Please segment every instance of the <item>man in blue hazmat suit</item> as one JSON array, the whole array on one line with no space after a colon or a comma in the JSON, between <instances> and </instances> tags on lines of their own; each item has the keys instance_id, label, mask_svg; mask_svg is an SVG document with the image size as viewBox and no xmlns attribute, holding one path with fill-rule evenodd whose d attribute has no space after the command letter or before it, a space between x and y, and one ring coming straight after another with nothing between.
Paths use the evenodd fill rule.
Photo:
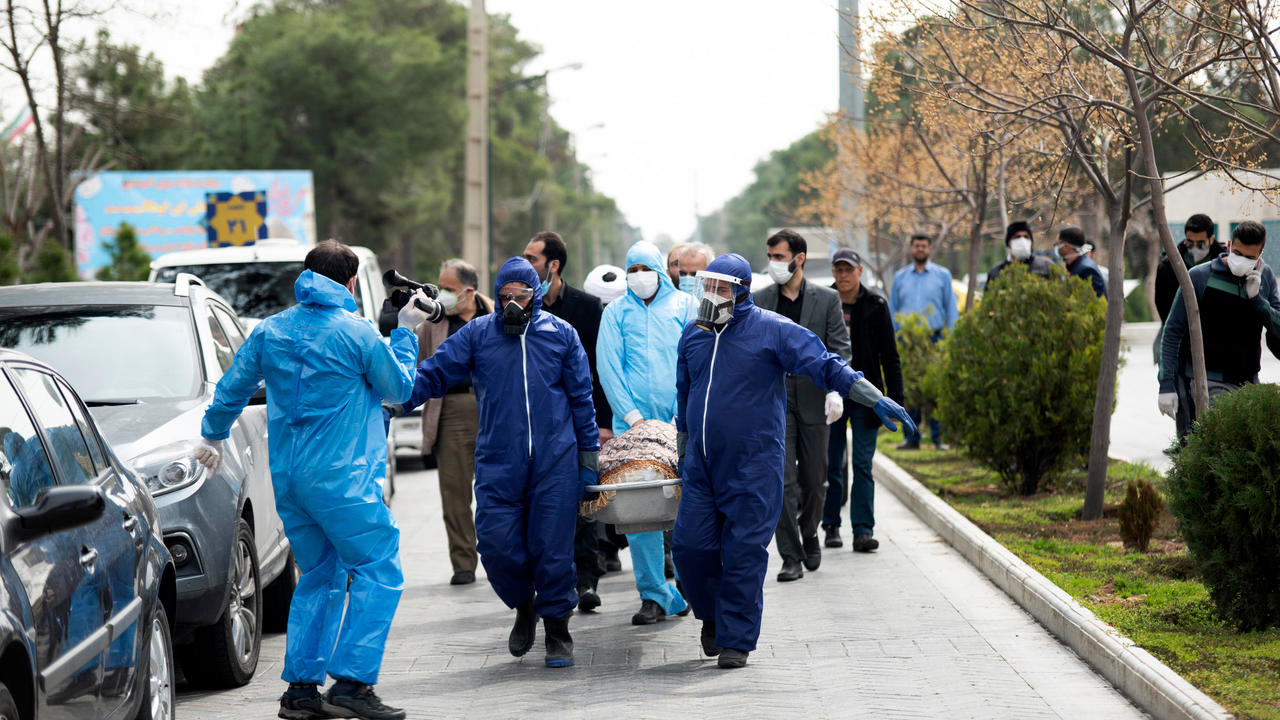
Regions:
<instances>
[{"instance_id":1,"label":"man in blue hazmat suit","mask_svg":"<svg viewBox=\"0 0 1280 720\"><path fill-rule=\"evenodd\" d=\"M428 315L411 300L400 313L389 346L372 323L357 314L353 295L359 259L347 246L327 240L310 251L294 287L298 304L259 323L237 353L231 367L220 381L202 424L203 443L195 457L212 470L221 462L222 444L243 408L264 380L267 398L269 457L276 506L301 575L290 606L283 677L291 686L281 699L280 718L354 717L391 720L404 717L404 711L384 705L374 692L385 643L403 586L398 527L382 499L380 480L385 474L387 442L383 427L381 400L401 402L409 397L418 348L414 328ZM324 696L317 693L327 674L336 682ZM414 297L428 305L432 302L420 291Z\"/></svg>"},{"instance_id":2,"label":"man in blue hazmat suit","mask_svg":"<svg viewBox=\"0 0 1280 720\"><path fill-rule=\"evenodd\" d=\"M697 318L682 332L677 370L677 431L683 483L682 498L674 530L673 557L695 616L702 621L701 649L723 668L743 667L758 638L763 607L763 584L768 562L768 547L781 510L785 456L785 374L808 376L820 387L871 407L886 425L895 430L894 418L913 428L905 409L887 397L837 355L828 352L818 336L782 316L756 307L750 294L751 268L739 254L719 256L696 276Z\"/></svg>"},{"instance_id":3,"label":"man in blue hazmat suit","mask_svg":"<svg viewBox=\"0 0 1280 720\"><path fill-rule=\"evenodd\" d=\"M613 413L613 430L615 437L644 419L673 423L676 413L675 373L679 338L686 323L693 318L693 297L674 288L664 267L662 254L652 243L641 241L632 246L626 255L627 294L606 306L602 317L596 351L598 373ZM627 534L637 588L642 600L641 609L631 618L634 625L648 625L663 620L667 614L688 612L686 600L665 577L664 542L662 531Z\"/></svg>"},{"instance_id":4,"label":"man in blue hazmat suit","mask_svg":"<svg viewBox=\"0 0 1280 720\"><path fill-rule=\"evenodd\" d=\"M429 398L442 396L450 386L470 375L477 397L480 430L476 440L475 482L477 547L490 584L503 602L518 613L508 641L510 654L522 657L533 645L538 616L543 618L547 667L565 667L573 664L573 645L567 623L578 601L573 553L578 504L586 485L595 484L599 439L592 399L593 386L587 357L575 330L565 321L541 310L542 283L526 259L517 256L504 263L495 282L495 313L472 320L443 342L433 355L420 362L406 413Z\"/></svg>"}]
</instances>

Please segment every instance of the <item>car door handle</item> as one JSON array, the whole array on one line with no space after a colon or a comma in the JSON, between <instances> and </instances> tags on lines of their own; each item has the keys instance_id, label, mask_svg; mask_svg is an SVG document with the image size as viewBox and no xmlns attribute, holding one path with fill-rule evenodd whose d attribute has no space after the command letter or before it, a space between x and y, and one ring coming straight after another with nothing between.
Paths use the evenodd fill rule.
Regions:
<instances>
[{"instance_id":1,"label":"car door handle","mask_svg":"<svg viewBox=\"0 0 1280 720\"><path fill-rule=\"evenodd\" d=\"M80 560L81 565L87 569L92 568L98 556L98 554L96 550L82 546Z\"/></svg>"}]
</instances>

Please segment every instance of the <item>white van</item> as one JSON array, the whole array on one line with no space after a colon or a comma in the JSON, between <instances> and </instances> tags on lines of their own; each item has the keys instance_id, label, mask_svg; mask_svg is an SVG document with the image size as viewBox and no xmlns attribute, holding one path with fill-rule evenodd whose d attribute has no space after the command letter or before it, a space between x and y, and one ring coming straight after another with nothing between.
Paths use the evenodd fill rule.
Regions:
<instances>
[{"instance_id":1,"label":"white van","mask_svg":"<svg viewBox=\"0 0 1280 720\"><path fill-rule=\"evenodd\" d=\"M267 239L250 246L210 248L167 253L152 261L150 277L151 282L171 283L182 272L200 277L205 285L231 304L248 330L259 321L296 304L293 284L304 269L305 255L315 246L303 244L294 239ZM350 246L359 259L355 296L358 313L378 325L379 314L386 296L381 270L376 255L366 247ZM384 486L384 499L389 500L395 489L397 423L393 422L389 432L387 480Z\"/></svg>"}]
</instances>

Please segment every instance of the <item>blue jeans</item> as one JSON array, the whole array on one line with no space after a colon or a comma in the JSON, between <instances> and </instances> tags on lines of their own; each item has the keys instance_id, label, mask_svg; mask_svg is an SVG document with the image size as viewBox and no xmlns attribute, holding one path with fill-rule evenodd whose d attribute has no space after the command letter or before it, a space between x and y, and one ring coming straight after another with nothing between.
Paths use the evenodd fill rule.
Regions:
<instances>
[{"instance_id":1,"label":"blue jeans","mask_svg":"<svg viewBox=\"0 0 1280 720\"><path fill-rule=\"evenodd\" d=\"M854 535L874 533L874 483L872 475L872 466L879 426L870 428L866 427L868 415L873 415L872 409L861 406L857 406L847 410L842 418L830 426L830 436L828 450L828 481L823 517L823 526L840 527L840 510L844 500L843 456L846 445L846 424L852 428L852 441L850 445L851 485L849 495L851 530Z\"/></svg>"},{"instance_id":2,"label":"blue jeans","mask_svg":"<svg viewBox=\"0 0 1280 720\"><path fill-rule=\"evenodd\" d=\"M929 421L930 437L931 442L936 446L941 445L943 442L941 425L935 417L931 416ZM903 428L904 440L909 443L919 444L921 440L921 435L919 431L911 432L909 428ZM909 416L919 429L922 419L922 411L918 408L909 408L907 408Z\"/></svg>"}]
</instances>

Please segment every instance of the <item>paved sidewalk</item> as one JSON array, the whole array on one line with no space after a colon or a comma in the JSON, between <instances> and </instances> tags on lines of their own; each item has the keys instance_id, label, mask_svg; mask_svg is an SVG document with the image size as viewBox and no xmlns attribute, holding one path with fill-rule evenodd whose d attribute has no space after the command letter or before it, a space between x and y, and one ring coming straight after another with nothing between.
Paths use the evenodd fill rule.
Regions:
<instances>
[{"instance_id":1,"label":"paved sidewalk","mask_svg":"<svg viewBox=\"0 0 1280 720\"><path fill-rule=\"evenodd\" d=\"M576 643L576 668L544 669L541 630L533 652L519 660L506 652L506 639L514 614L500 603L482 576L475 585L451 588L435 472L401 472L393 508L401 525L406 588L390 639L378 691L390 703L407 708L410 717L516 717L545 716L598 718L802 717L809 718L1130 718L1144 715L1004 595L887 492L877 492L880 551L870 555L853 554L848 547L827 551L821 568L795 583L780 584L772 579L780 563L775 552L765 588L764 626L759 648L745 669L725 672L699 654L698 623L690 615L639 629L629 623L639 604L629 572L608 574L601 582L602 608L592 615L576 614L570 625ZM284 635L265 637L257 677L247 687L218 693L180 692L177 715L182 718L273 718L284 684L279 680Z\"/></svg>"}]
</instances>

